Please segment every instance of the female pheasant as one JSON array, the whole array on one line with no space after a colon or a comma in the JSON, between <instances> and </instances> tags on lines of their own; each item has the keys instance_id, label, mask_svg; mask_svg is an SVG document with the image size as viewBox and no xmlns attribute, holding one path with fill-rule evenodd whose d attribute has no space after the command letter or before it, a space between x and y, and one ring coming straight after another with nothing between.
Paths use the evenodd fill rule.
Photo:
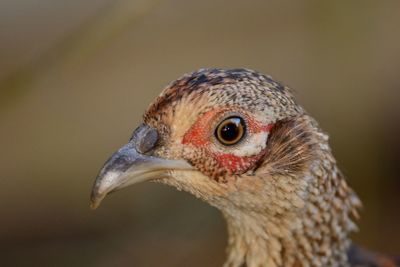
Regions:
<instances>
[{"instance_id":1,"label":"female pheasant","mask_svg":"<svg viewBox=\"0 0 400 267\"><path fill-rule=\"evenodd\" d=\"M269 77L248 69L202 69L173 81L150 106L144 116L144 122L134 132L129 142L115 153L105 164L95 182L91 197L92 207L95 208L108 193L138 182L151 180L171 185L189 192L219 209L226 218L229 238L225 266L233 267L246 266L250 267L339 266L396 266L394 262L378 255L368 253L352 245L348 235L357 229L353 219L358 218L357 210L362 204L339 170L328 143L328 136L319 127L316 121L296 102L290 89Z\"/></svg>"}]
</instances>

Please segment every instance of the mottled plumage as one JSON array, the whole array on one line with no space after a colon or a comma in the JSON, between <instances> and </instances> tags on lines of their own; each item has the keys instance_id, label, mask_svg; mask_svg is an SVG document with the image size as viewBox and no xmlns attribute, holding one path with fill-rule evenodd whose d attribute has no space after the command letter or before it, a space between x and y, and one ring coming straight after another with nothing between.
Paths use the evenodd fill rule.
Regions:
<instances>
[{"instance_id":1,"label":"mottled plumage","mask_svg":"<svg viewBox=\"0 0 400 267\"><path fill-rule=\"evenodd\" d=\"M357 229L355 223L361 203L339 170L328 143L328 136L319 127L316 121L296 102L290 89L269 77L247 69L203 69L181 77L170 84L150 106L144 116L144 124L138 128L130 142L114 155L106 165L96 181L92 197L93 205L97 206L101 199L109 192L139 181L152 180L171 185L189 192L221 210L227 222L229 238L228 242L226 267L253 266L283 267L304 266L396 266L391 261L371 257L362 262L361 250L352 247L348 235ZM230 123L224 131L245 132L234 145L222 142L216 132L224 121ZM237 126L230 122L231 117L240 122Z\"/></svg>"}]
</instances>

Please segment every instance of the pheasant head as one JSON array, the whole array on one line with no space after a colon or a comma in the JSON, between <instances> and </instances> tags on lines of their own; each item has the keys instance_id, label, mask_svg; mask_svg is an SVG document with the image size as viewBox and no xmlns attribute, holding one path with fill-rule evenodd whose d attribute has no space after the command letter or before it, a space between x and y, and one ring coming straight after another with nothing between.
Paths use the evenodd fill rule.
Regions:
<instances>
[{"instance_id":1,"label":"pheasant head","mask_svg":"<svg viewBox=\"0 0 400 267\"><path fill-rule=\"evenodd\" d=\"M229 239L225 266L267 266L271 267L286 266L348 266L347 254L350 244L348 234L356 229L352 218L356 217L360 202L339 171L328 143L328 137L319 127L316 121L296 102L290 89L268 76L246 69L202 69L173 81L150 106L144 115L143 122L134 132L129 142L115 153L106 163L95 182L91 198L92 206L96 207L108 193L138 182L147 181L158 181L189 192L221 210L227 222Z\"/></svg>"}]
</instances>

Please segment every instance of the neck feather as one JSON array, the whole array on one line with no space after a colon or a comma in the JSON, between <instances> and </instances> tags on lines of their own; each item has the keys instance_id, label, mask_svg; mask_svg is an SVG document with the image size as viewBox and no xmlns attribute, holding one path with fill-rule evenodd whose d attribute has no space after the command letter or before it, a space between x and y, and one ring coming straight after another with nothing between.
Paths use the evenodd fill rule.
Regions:
<instances>
[{"instance_id":1,"label":"neck feather","mask_svg":"<svg viewBox=\"0 0 400 267\"><path fill-rule=\"evenodd\" d=\"M272 214L268 209L264 212L238 209L223 209L222 211L227 221L228 229L228 258L224 266L235 267L243 266L252 267L266 266L271 267L314 266L348 266L347 251L350 245L349 233L357 229L356 225L352 222L352 217L358 217L357 209L361 204L354 192L349 187L337 167L329 148L322 141L319 155L311 163L307 172L303 173L303 177L294 178L308 180L307 193L304 206L297 210L283 214ZM274 177L279 179L284 177Z\"/></svg>"}]
</instances>

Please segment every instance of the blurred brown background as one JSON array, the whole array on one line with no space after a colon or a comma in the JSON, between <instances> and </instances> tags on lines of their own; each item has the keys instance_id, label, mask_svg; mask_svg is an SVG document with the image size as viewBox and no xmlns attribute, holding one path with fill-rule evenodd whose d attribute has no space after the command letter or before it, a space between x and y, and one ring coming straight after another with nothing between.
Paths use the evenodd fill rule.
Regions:
<instances>
[{"instance_id":1,"label":"blurred brown background","mask_svg":"<svg viewBox=\"0 0 400 267\"><path fill-rule=\"evenodd\" d=\"M400 252L400 84L400 1L264 1L192 1L178 0L152 1L7 0L1 0L0 8L0 266L219 266L223 263L226 233L223 220L217 211L189 195L159 184L142 184L108 197L95 213L89 209L88 197L97 172L111 152L127 141L146 107L167 83L184 73L203 67L247 67L269 74L294 88L301 102L331 136L331 143L342 170L364 202L360 231L353 239L373 249L395 254Z\"/></svg>"}]
</instances>

